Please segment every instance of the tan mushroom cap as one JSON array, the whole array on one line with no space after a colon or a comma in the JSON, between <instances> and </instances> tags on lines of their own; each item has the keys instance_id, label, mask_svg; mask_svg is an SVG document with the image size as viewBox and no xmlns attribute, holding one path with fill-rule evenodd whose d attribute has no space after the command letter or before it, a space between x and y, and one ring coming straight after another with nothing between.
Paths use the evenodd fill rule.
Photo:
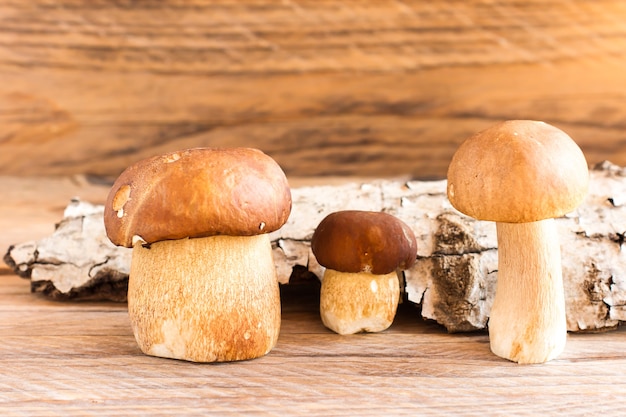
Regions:
<instances>
[{"instance_id":1,"label":"tan mushroom cap","mask_svg":"<svg viewBox=\"0 0 626 417\"><path fill-rule=\"evenodd\" d=\"M540 121L514 120L497 124L469 138L460 145L453 157L448 170L448 198L456 209L476 219L512 223L524 223L562 216L576 208L583 200L587 193L589 177L587 162L581 149L567 134L555 127Z\"/></svg>"},{"instance_id":2,"label":"tan mushroom cap","mask_svg":"<svg viewBox=\"0 0 626 417\"><path fill-rule=\"evenodd\" d=\"M104 216L107 235L114 244L131 248L136 237L147 243L153 243L158 241L219 235L246 236L268 233L278 229L287 221L291 210L291 194L285 174L273 159L259 150L251 148L195 148L171 153L142 160L126 169L115 182L106 201Z\"/></svg>"},{"instance_id":3,"label":"tan mushroom cap","mask_svg":"<svg viewBox=\"0 0 626 417\"><path fill-rule=\"evenodd\" d=\"M417 243L413 232L404 222L389 213L352 210L346 210L331 213L320 222L311 240L311 248L318 262L323 266L341 272L353 273L366 272L378 275L388 274L398 269L407 269L416 261Z\"/></svg>"}]
</instances>

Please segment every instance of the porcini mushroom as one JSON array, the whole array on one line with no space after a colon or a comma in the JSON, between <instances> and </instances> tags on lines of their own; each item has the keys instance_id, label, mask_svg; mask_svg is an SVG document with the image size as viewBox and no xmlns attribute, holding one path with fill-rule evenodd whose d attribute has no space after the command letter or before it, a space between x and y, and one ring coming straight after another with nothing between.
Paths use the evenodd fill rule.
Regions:
<instances>
[{"instance_id":1,"label":"porcini mushroom","mask_svg":"<svg viewBox=\"0 0 626 417\"><path fill-rule=\"evenodd\" d=\"M582 151L568 135L555 127L540 121L514 120L501 123L476 134L462 143L454 155L449 166L447 192L449 200L456 209L476 219L496 222L498 249L498 271L496 292L488 324L491 351L499 356L519 363L542 363L555 358L564 350L567 334L559 239L554 219L574 210L586 196L588 185L588 166Z\"/></svg>"},{"instance_id":2,"label":"porcini mushroom","mask_svg":"<svg viewBox=\"0 0 626 417\"><path fill-rule=\"evenodd\" d=\"M114 244L133 248L128 293L128 309L133 332L141 350L149 355L199 362L231 361L250 359L267 354L276 344L280 327L280 304L278 283L268 233L279 228L286 222L291 210L291 193L284 173L274 160L259 150L248 148L195 148L142 160L126 169L115 182L106 201L104 216L107 235Z\"/></svg>"},{"instance_id":3,"label":"porcini mushroom","mask_svg":"<svg viewBox=\"0 0 626 417\"><path fill-rule=\"evenodd\" d=\"M320 293L320 313L323 324L335 332L343 335L361 332L377 332L387 329L393 322L399 301L400 287L397 270L409 268L416 260L417 243L413 232L404 222L389 214L382 212L347 210L332 213L323 219L316 229L311 241L311 248L318 262L326 268L322 278Z\"/></svg>"}]
</instances>

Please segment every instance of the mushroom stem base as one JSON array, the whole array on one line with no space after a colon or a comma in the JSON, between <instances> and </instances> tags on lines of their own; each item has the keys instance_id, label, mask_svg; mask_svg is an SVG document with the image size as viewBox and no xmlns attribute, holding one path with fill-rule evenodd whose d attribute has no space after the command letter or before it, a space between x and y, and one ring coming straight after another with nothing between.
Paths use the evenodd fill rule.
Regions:
<instances>
[{"instance_id":1,"label":"mushroom stem base","mask_svg":"<svg viewBox=\"0 0 626 417\"><path fill-rule=\"evenodd\" d=\"M559 239L555 223L552 219L529 223L497 223L498 251L498 278L494 303L490 313L489 326L490 344L492 352L501 357L520 363L542 363L555 358L564 350L567 335L564 294L562 278Z\"/></svg>"},{"instance_id":2,"label":"mushroom stem base","mask_svg":"<svg viewBox=\"0 0 626 417\"><path fill-rule=\"evenodd\" d=\"M279 289L268 235L244 237L219 236L158 242L145 247L137 243L133 248L128 294L128 308L133 332L141 350L149 355L200 362L230 361L252 359L266 354L276 345L280 327L280 308Z\"/></svg>"},{"instance_id":3,"label":"mushroom stem base","mask_svg":"<svg viewBox=\"0 0 626 417\"><path fill-rule=\"evenodd\" d=\"M388 328L392 323L395 317L399 300L400 289L398 277L396 271L383 275L375 275L367 272L353 273L346 273L326 268L322 281L320 293L320 313L323 324L328 328L339 334L345 335L363 332L379 332Z\"/></svg>"}]
</instances>

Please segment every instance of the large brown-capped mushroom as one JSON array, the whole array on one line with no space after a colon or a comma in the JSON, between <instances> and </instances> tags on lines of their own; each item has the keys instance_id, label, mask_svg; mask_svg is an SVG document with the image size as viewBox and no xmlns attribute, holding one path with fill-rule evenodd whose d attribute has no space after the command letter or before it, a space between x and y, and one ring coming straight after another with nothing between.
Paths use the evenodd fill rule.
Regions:
<instances>
[{"instance_id":1,"label":"large brown-capped mushroom","mask_svg":"<svg viewBox=\"0 0 626 417\"><path fill-rule=\"evenodd\" d=\"M403 222L390 214L377 212L347 210L332 213L322 220L316 229L311 241L311 248L318 262L326 268L323 276L320 293L320 315L325 326L339 334L345 335L361 332L377 332L387 329L392 323L396 313L400 292L400 283L396 271L409 268L416 260L417 243L412 230Z\"/></svg>"},{"instance_id":2,"label":"large brown-capped mushroom","mask_svg":"<svg viewBox=\"0 0 626 417\"><path fill-rule=\"evenodd\" d=\"M128 293L128 310L135 338L143 352L150 355L200 362L229 361L251 359L267 354L276 344L280 326L280 305L278 284L268 233L280 228L287 221L291 208L291 193L284 173L274 160L259 150L247 148L197 148L166 154L141 161L126 169L115 182L106 201L104 217L107 234L114 244L133 248Z\"/></svg>"},{"instance_id":3,"label":"large brown-capped mushroom","mask_svg":"<svg viewBox=\"0 0 626 417\"><path fill-rule=\"evenodd\" d=\"M498 356L520 363L542 363L557 357L565 347L567 334L559 239L554 219L575 209L586 196L588 184L588 166L582 151L566 133L546 123L536 121L516 120L497 124L471 137L461 144L452 159L448 172L448 197L453 206L463 213L480 220L496 221L498 248L498 279L495 297L488 324L491 350Z\"/></svg>"}]
</instances>

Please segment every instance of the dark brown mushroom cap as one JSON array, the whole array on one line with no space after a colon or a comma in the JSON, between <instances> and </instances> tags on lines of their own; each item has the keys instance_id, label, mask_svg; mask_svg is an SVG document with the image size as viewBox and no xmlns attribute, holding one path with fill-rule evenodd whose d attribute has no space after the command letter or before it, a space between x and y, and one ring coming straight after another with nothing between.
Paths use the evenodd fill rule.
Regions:
<instances>
[{"instance_id":1,"label":"dark brown mushroom cap","mask_svg":"<svg viewBox=\"0 0 626 417\"><path fill-rule=\"evenodd\" d=\"M321 265L334 270L351 273L366 272L378 275L390 273L397 269L407 269L416 261L417 243L413 232L404 222L389 214L382 212L347 210L332 213L322 220L316 229L311 241L311 248L317 260Z\"/></svg>"},{"instance_id":2,"label":"dark brown mushroom cap","mask_svg":"<svg viewBox=\"0 0 626 417\"><path fill-rule=\"evenodd\" d=\"M476 219L513 223L532 222L561 216L575 209L583 200L587 193L589 177L588 166L583 153L576 143L562 130L543 122L527 120L512 120L497 124L472 136L462 143L455 153L449 166L447 192L449 200L456 209Z\"/></svg>"},{"instance_id":3,"label":"dark brown mushroom cap","mask_svg":"<svg viewBox=\"0 0 626 417\"><path fill-rule=\"evenodd\" d=\"M287 180L281 168L273 159L257 149L247 148L196 148L170 153L140 161L126 169L115 182L106 201L104 216L106 231L109 238L115 245L132 247L134 235L149 243L173 239L202 237L218 235L247 236L271 232L281 227L288 219L291 209L291 195Z\"/></svg>"}]
</instances>

